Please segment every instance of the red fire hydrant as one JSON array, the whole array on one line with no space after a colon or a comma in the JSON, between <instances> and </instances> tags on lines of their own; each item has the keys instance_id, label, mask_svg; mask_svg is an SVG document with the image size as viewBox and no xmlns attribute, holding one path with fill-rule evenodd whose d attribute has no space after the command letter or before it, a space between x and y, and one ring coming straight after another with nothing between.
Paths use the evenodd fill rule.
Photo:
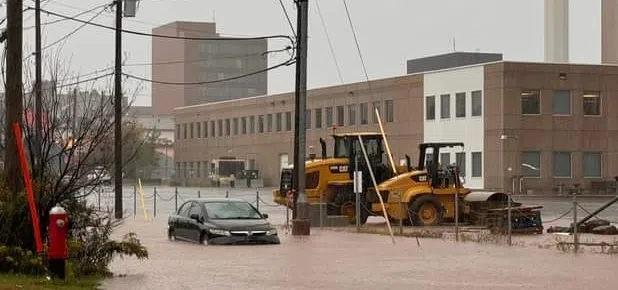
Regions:
<instances>
[{"instance_id":1,"label":"red fire hydrant","mask_svg":"<svg viewBox=\"0 0 618 290\"><path fill-rule=\"evenodd\" d=\"M67 241L68 227L68 216L64 208L59 205L57 205L51 209L49 218L48 233L48 259L49 269L51 273L61 279L65 279L66 260L68 259L68 245Z\"/></svg>"}]
</instances>

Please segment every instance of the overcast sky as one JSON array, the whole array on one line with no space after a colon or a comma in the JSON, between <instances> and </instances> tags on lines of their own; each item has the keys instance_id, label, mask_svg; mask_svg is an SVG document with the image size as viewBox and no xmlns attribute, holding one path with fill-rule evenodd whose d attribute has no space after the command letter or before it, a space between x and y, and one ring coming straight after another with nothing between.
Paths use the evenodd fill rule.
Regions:
<instances>
[{"instance_id":1,"label":"overcast sky","mask_svg":"<svg viewBox=\"0 0 618 290\"><path fill-rule=\"evenodd\" d=\"M453 38L456 51L501 52L506 60L543 61L543 0L384 0L380 1L358 0L346 0L370 79L381 78L405 74L405 60L453 51ZM278 0L141 0L136 18L126 18L123 23L125 29L149 33L153 27L175 21L216 21L218 33L231 36L251 36L280 34L293 35ZM310 0L309 24L308 85L313 88L341 84L316 6L316 1L320 8L345 83L364 81L365 77L344 8L344 0ZM64 42L61 53L73 72L87 74L113 65L114 51L114 31L96 27L86 26L76 32ZM570 60L575 63L600 63L600 0L570 0ZM151 63L151 38L126 34L123 38L123 50L129 64ZM112 1L110 0L44 0L43 8L61 14L74 15ZM269 94L294 90L294 65L269 72ZM44 26L43 47L71 32L81 24L70 20ZM149 105L151 92L149 83L141 83L136 105ZM151 66L138 65L125 68L128 73L150 78ZM114 26L114 13L110 9L96 18L92 22ZM34 29L24 30L25 55L31 52L34 45ZM293 0L282 0L296 29L296 11ZM280 53L269 58L269 65L276 65L290 56L285 53ZM24 28L34 24L34 14L32 10L24 12ZM269 49L280 49L285 45L277 40L269 42ZM98 9L77 18L88 20L101 10ZM131 80L125 84L134 91L139 82ZM59 18L43 14L43 23ZM33 0L24 0L24 6L34 6ZM53 52L61 46L56 45L43 52Z\"/></svg>"}]
</instances>

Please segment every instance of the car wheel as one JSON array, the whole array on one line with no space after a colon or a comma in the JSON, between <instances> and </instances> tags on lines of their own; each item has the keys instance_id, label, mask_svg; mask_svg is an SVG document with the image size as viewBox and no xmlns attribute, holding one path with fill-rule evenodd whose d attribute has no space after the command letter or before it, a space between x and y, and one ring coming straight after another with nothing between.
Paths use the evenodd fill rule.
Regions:
<instances>
[{"instance_id":1,"label":"car wheel","mask_svg":"<svg viewBox=\"0 0 618 290\"><path fill-rule=\"evenodd\" d=\"M175 237L174 229L170 227L168 230L168 239L174 241L176 240L176 235Z\"/></svg>"}]
</instances>

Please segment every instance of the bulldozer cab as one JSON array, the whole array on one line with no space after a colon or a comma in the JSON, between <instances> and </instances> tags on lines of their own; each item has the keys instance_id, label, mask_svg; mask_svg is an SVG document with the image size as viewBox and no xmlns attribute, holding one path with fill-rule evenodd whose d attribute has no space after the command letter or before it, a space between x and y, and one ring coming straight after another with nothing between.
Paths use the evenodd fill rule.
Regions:
<instances>
[{"instance_id":1,"label":"bulldozer cab","mask_svg":"<svg viewBox=\"0 0 618 290\"><path fill-rule=\"evenodd\" d=\"M461 187L458 167L447 164L442 166L437 162L440 155L440 148L464 147L464 143L459 142L444 143L440 142L438 143L423 143L419 144L419 161L417 169L420 170L426 170L431 178L431 185L433 188L448 187L449 181L457 187ZM428 149L432 149L432 152L429 159L427 153Z\"/></svg>"},{"instance_id":2,"label":"bulldozer cab","mask_svg":"<svg viewBox=\"0 0 618 290\"><path fill-rule=\"evenodd\" d=\"M341 134L333 135L334 141L334 158L345 158L349 160L349 167L350 179L353 179L355 165L358 164L358 170L363 172L363 184L369 185L372 184L369 168L371 168L378 184L392 177L392 171L389 167L383 141L383 136L379 133L351 133L347 134ZM366 162L359 140L360 135L370 164Z\"/></svg>"}]
</instances>

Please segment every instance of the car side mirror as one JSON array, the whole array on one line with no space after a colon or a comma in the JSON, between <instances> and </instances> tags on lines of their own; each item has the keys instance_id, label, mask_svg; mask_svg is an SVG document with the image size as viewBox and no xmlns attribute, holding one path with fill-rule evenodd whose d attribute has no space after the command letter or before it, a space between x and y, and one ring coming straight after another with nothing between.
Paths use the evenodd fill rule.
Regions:
<instances>
[{"instance_id":1,"label":"car side mirror","mask_svg":"<svg viewBox=\"0 0 618 290\"><path fill-rule=\"evenodd\" d=\"M190 218L196 221L201 222L201 220L198 214L192 214L191 213Z\"/></svg>"},{"instance_id":2,"label":"car side mirror","mask_svg":"<svg viewBox=\"0 0 618 290\"><path fill-rule=\"evenodd\" d=\"M264 213L262 215L264 219L266 219L270 216L268 214Z\"/></svg>"}]
</instances>

